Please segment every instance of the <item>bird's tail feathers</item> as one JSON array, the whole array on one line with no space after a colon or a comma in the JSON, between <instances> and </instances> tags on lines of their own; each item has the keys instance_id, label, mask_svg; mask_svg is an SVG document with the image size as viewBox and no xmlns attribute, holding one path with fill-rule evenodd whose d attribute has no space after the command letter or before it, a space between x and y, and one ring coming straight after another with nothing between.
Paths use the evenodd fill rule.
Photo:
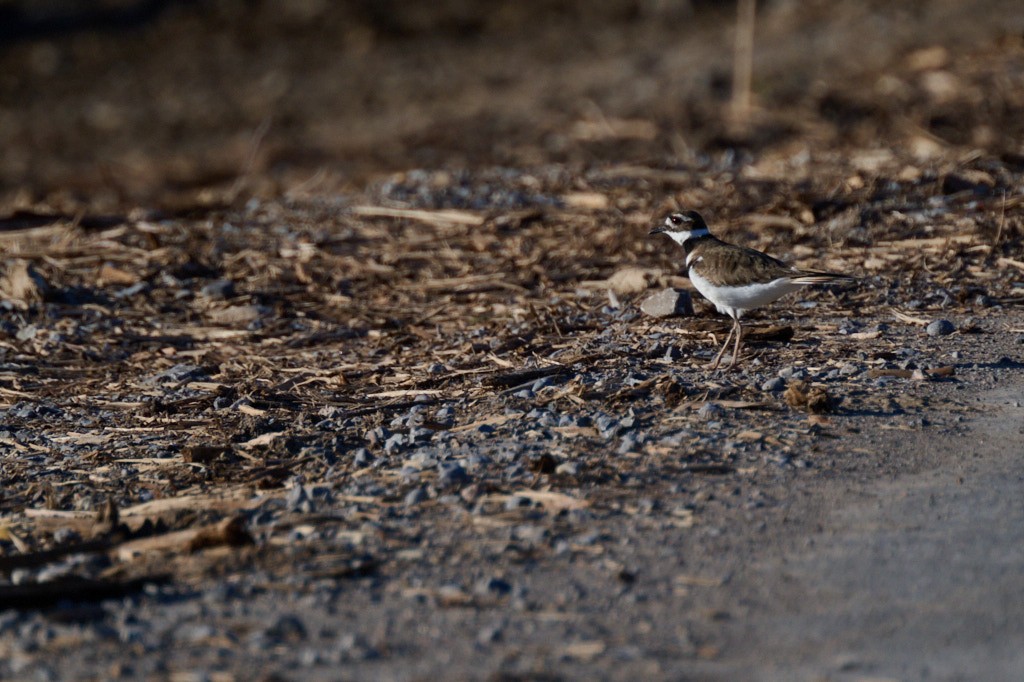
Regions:
<instances>
[{"instance_id":1,"label":"bird's tail feathers","mask_svg":"<svg viewBox=\"0 0 1024 682\"><path fill-rule=\"evenodd\" d=\"M801 270L797 276L793 277L790 281L796 284L820 284L846 282L854 282L858 280L854 277L843 274L820 271L806 270Z\"/></svg>"}]
</instances>

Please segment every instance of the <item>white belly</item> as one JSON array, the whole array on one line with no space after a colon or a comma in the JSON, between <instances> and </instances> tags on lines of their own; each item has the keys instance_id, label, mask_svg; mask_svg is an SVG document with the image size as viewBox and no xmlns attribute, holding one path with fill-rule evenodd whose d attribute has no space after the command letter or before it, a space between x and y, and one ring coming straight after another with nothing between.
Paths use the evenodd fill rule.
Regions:
<instances>
[{"instance_id":1,"label":"white belly","mask_svg":"<svg viewBox=\"0 0 1024 682\"><path fill-rule=\"evenodd\" d=\"M770 282L738 286L721 286L713 284L691 269L689 274L694 287L722 313L738 319L744 311L766 305L801 287L784 277Z\"/></svg>"}]
</instances>

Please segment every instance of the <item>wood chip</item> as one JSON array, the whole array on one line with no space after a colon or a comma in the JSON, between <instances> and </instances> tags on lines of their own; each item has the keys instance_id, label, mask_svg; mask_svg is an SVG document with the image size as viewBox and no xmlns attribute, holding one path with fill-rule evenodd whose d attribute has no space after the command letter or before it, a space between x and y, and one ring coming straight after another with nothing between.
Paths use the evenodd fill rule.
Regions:
<instances>
[{"instance_id":1,"label":"wood chip","mask_svg":"<svg viewBox=\"0 0 1024 682\"><path fill-rule=\"evenodd\" d=\"M1008 266L1016 268L1024 271L1024 262L1017 260L1005 257L999 257L996 263L1000 266Z\"/></svg>"},{"instance_id":2,"label":"wood chip","mask_svg":"<svg viewBox=\"0 0 1024 682\"><path fill-rule=\"evenodd\" d=\"M401 218L426 222L432 224L456 224L474 226L482 225L485 220L483 216L470 212L450 209L433 211L413 209L404 209L374 206L356 206L351 209L352 213L360 216Z\"/></svg>"},{"instance_id":3,"label":"wood chip","mask_svg":"<svg viewBox=\"0 0 1024 682\"><path fill-rule=\"evenodd\" d=\"M605 652L607 646L603 641L595 640L590 641L582 641L569 644L563 647L562 654L567 657L585 661L593 659Z\"/></svg>"},{"instance_id":4,"label":"wood chip","mask_svg":"<svg viewBox=\"0 0 1024 682\"><path fill-rule=\"evenodd\" d=\"M609 199L607 195L593 192L572 192L567 194L563 195L562 199L565 205L571 207L586 210L603 210L609 207Z\"/></svg>"},{"instance_id":5,"label":"wood chip","mask_svg":"<svg viewBox=\"0 0 1024 682\"><path fill-rule=\"evenodd\" d=\"M114 548L113 554L119 561L130 561L142 554L156 552L191 553L207 548L221 545L238 546L253 544L253 539L245 529L245 518L241 516L233 516L213 525L204 526L135 540L124 543Z\"/></svg>"},{"instance_id":6,"label":"wood chip","mask_svg":"<svg viewBox=\"0 0 1024 682\"><path fill-rule=\"evenodd\" d=\"M524 497L542 506L548 511L556 513L560 511L582 509L589 507L589 502L566 494L553 491L523 489L515 491L510 495L502 497L506 498L513 496Z\"/></svg>"}]
</instances>

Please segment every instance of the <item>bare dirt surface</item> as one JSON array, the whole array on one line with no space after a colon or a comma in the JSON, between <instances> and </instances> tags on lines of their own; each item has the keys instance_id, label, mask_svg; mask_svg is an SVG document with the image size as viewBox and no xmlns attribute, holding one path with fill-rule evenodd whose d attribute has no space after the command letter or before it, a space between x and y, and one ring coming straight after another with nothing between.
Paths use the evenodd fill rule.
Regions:
<instances>
[{"instance_id":1,"label":"bare dirt surface","mask_svg":"<svg viewBox=\"0 0 1024 682\"><path fill-rule=\"evenodd\" d=\"M746 130L728 123L732 6L662 2L526 3L484 11L474 3L442 2L428 10L374 3L223 3L152 3L141 15L77 14L63 23L12 3L0 60L0 242L4 250L0 331L0 677L23 679L601 679L1014 680L1024 678L1021 463L1024 413L1024 21L1017 3L767 2L760 8L752 117ZM694 316L653 317L640 307L653 293L689 290L678 246L647 232L668 209L699 208L721 236L802 266L853 273L857 284L811 289L751 315L743 366L732 372L705 370L730 325L694 293Z\"/></svg>"}]
</instances>

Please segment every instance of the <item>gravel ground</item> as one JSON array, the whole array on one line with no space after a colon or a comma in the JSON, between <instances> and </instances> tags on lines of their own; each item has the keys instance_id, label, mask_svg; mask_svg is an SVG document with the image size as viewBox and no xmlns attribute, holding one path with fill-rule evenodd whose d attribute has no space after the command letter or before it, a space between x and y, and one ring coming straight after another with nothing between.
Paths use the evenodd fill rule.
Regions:
<instances>
[{"instance_id":1,"label":"gravel ground","mask_svg":"<svg viewBox=\"0 0 1024 682\"><path fill-rule=\"evenodd\" d=\"M913 16L848 2L765 5L757 112L746 136L725 127L719 46L693 36L728 37L731 18L697 2L686 23L655 3L622 15L611 1L592 14L541 7L545 32L516 12L468 31L445 2L435 14L381 17L309 3L278 26L271 2L244 14L245 40L217 23L238 8L227 1L199 9L175 6L119 41L94 32L16 43L1 52L0 94L27 100L0 113L8 154L0 163L0 238L6 258L0 283L0 677L16 679L646 679L1021 680L1020 434L1024 395L1024 148L1024 56L1016 16L999 3L939 3ZM648 229L674 208L699 208L719 235L808 267L852 273L857 283L809 289L750 315L743 364L733 372L704 369L730 327L680 276L682 252ZM218 78L163 51L176 38L209 46ZM342 28L334 62L295 38ZM874 25L890 28L857 65L841 55ZM809 67L798 37L820 34L821 62ZM123 93L126 82L153 88L144 104ZM264 67L260 89L241 85ZM113 66L142 53L135 68Z\"/></svg>"}]
</instances>

